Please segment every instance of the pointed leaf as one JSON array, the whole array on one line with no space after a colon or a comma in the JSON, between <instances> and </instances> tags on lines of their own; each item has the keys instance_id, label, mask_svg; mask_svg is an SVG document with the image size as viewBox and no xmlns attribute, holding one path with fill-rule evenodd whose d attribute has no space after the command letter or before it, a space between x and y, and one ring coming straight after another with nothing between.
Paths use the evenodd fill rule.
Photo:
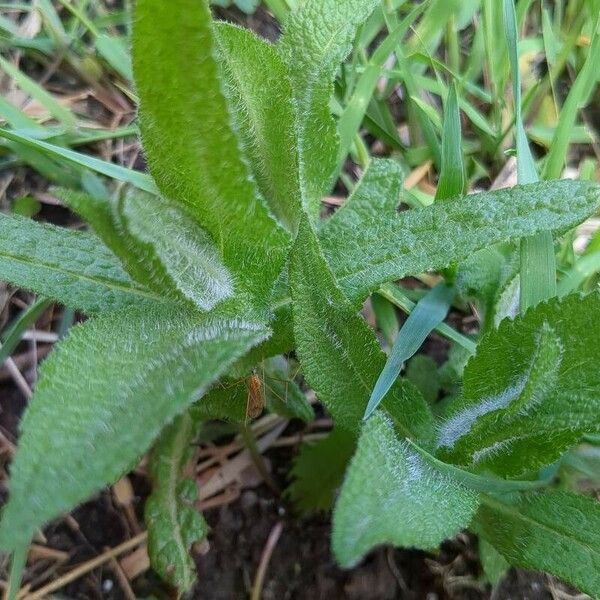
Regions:
<instances>
[{"instance_id":1,"label":"pointed leaf","mask_svg":"<svg viewBox=\"0 0 600 600\"><path fill-rule=\"evenodd\" d=\"M11 468L10 497L0 524L0 545L9 550L28 540L38 527L63 512L68 510L120 476L145 452L164 426L201 396L211 383L250 348L264 339L268 332L264 326L217 314L204 314L159 306L155 307L132 307L105 315L100 315L73 329L42 366L40 380L22 421L19 446Z\"/></svg>"},{"instance_id":2,"label":"pointed leaf","mask_svg":"<svg viewBox=\"0 0 600 600\"><path fill-rule=\"evenodd\" d=\"M371 13L378 4L378 0L306 0L286 18L284 33L279 43L279 51L289 67L297 109L301 178L308 209L314 215L318 215L321 197L328 192L333 183L332 179L337 165L338 145L337 128L329 107L335 75L350 49L358 27Z\"/></svg>"},{"instance_id":3,"label":"pointed leaf","mask_svg":"<svg viewBox=\"0 0 600 600\"><path fill-rule=\"evenodd\" d=\"M149 195L129 194L124 197L119 206L121 235L134 259L147 270L150 281L156 289L170 292L174 289L183 297L202 310L210 310L217 304L233 295L233 281L231 275L222 262L219 252L210 236L196 224L188 214L161 198Z\"/></svg>"},{"instance_id":4,"label":"pointed leaf","mask_svg":"<svg viewBox=\"0 0 600 600\"><path fill-rule=\"evenodd\" d=\"M57 190L57 195L72 209L89 222L102 240L121 260L128 273L141 284L168 298L190 302L202 310L209 310L221 301L233 295L233 284L231 276L223 264L218 251L209 235L184 211L166 200L149 194L134 193L126 194L119 202L104 198L97 198L71 190Z\"/></svg>"},{"instance_id":5,"label":"pointed leaf","mask_svg":"<svg viewBox=\"0 0 600 600\"><path fill-rule=\"evenodd\" d=\"M430 550L468 525L478 506L478 494L462 486L430 465L404 441L398 439L391 421L382 412L377 412L363 427L356 452L348 469L334 513L332 541L334 554L343 567L352 567L374 546L385 543Z\"/></svg>"},{"instance_id":6,"label":"pointed leaf","mask_svg":"<svg viewBox=\"0 0 600 600\"><path fill-rule=\"evenodd\" d=\"M527 569L546 571L563 579L593 597L600 597L600 504L595 499L560 491L551 490L538 494L526 495L514 502L502 501L485 496L475 520L475 530L498 550L512 565Z\"/></svg>"},{"instance_id":7,"label":"pointed leaf","mask_svg":"<svg viewBox=\"0 0 600 600\"><path fill-rule=\"evenodd\" d=\"M269 214L251 178L230 121L229 108L223 94L219 65L215 58L215 39L207 0L176 0L166 3L161 0L140 0L136 5L133 36L133 60L135 80L140 99L140 126L145 153L152 173L163 195L186 206L200 225L210 233L222 254L224 262L235 278L235 290L249 294L253 303L267 304L273 283L283 267L288 239L284 231Z\"/></svg>"},{"instance_id":8,"label":"pointed leaf","mask_svg":"<svg viewBox=\"0 0 600 600\"><path fill-rule=\"evenodd\" d=\"M299 162L295 114L291 84L287 67L273 46L259 38L250 31L224 23L219 23L216 29L218 45L224 59L223 70L226 92L232 108L232 116L236 121L236 127L260 191L268 203L271 211L288 230L295 233L302 208L302 203L299 176Z\"/></svg>"},{"instance_id":9,"label":"pointed leaf","mask_svg":"<svg viewBox=\"0 0 600 600\"><path fill-rule=\"evenodd\" d=\"M476 251L500 242L514 240L541 231L563 231L576 225L595 212L600 204L600 187L583 181L552 181L466 196L461 201L436 204L422 209L405 211L391 217L365 220L355 227L324 229L321 239L324 251L343 291L353 303L358 303L384 282L427 271L440 269L466 258Z\"/></svg>"},{"instance_id":10,"label":"pointed leaf","mask_svg":"<svg viewBox=\"0 0 600 600\"><path fill-rule=\"evenodd\" d=\"M367 405L364 418L368 418L374 411L396 381L405 362L415 354L429 335L447 316L455 292L454 288L442 283L434 287L418 302L401 329L396 339L382 371L378 378Z\"/></svg>"},{"instance_id":11,"label":"pointed leaf","mask_svg":"<svg viewBox=\"0 0 600 600\"><path fill-rule=\"evenodd\" d=\"M460 115L457 93L454 83L450 85L444 111L444 123L442 139L441 171L436 194L436 200L452 198L462 196L465 191L465 182Z\"/></svg>"},{"instance_id":12,"label":"pointed leaf","mask_svg":"<svg viewBox=\"0 0 600 600\"><path fill-rule=\"evenodd\" d=\"M498 330L491 332L479 342L477 353L465 369L463 394L449 405L439 429L438 445L440 458L481 471L491 471L501 476L512 477L553 462L567 449L579 441L585 433L600 432L600 374L597 368L600 357L600 348L596 342L600 334L597 316L600 312L600 296L594 293L586 297L570 296L562 302L553 300L529 310L524 317L503 321Z\"/></svg>"},{"instance_id":13,"label":"pointed leaf","mask_svg":"<svg viewBox=\"0 0 600 600\"><path fill-rule=\"evenodd\" d=\"M555 296L557 291L556 280L556 261L552 236L547 232L540 232L535 235L526 237L521 242L520 305L521 313L541 302ZM518 46L518 27L514 0L503 0L504 21L513 83L513 94L515 109L515 132L517 151L517 168L518 184L536 183L539 179L534 159L527 139L522 116L521 83Z\"/></svg>"},{"instance_id":14,"label":"pointed leaf","mask_svg":"<svg viewBox=\"0 0 600 600\"><path fill-rule=\"evenodd\" d=\"M148 529L148 551L152 567L162 578L183 592L189 591L196 580L195 565L190 554L191 546L205 538L208 532L208 526L202 515L193 505L199 495L195 479L187 477L185 471L193 453L191 445L197 433L198 425L191 414L187 412L178 417L162 434L152 452L149 468L153 484L153 490L145 505L145 519Z\"/></svg>"},{"instance_id":15,"label":"pointed leaf","mask_svg":"<svg viewBox=\"0 0 600 600\"><path fill-rule=\"evenodd\" d=\"M90 314L147 302L161 302L162 298L132 281L124 271L115 256L94 235L39 223L23 217L0 215L0 279L59 301L67 306Z\"/></svg>"}]
</instances>

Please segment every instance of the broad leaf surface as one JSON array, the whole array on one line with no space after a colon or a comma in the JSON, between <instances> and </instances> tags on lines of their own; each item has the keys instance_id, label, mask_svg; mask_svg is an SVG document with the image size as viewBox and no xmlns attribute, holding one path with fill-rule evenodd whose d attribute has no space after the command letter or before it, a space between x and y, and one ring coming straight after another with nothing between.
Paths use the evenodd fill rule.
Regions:
<instances>
[{"instance_id":1,"label":"broad leaf surface","mask_svg":"<svg viewBox=\"0 0 600 600\"><path fill-rule=\"evenodd\" d=\"M163 196L185 205L201 226L211 234L235 280L234 291L248 294L250 303L267 304L271 288L283 265L289 238L269 213L250 175L232 126L228 106L223 94L219 65L215 57L215 42L209 7L206 0L140 0L136 5L133 36L133 60L135 80L140 99L139 117L145 153L152 173Z\"/></svg>"},{"instance_id":2,"label":"broad leaf surface","mask_svg":"<svg viewBox=\"0 0 600 600\"><path fill-rule=\"evenodd\" d=\"M474 252L497 243L514 240L541 231L563 231L576 225L595 212L600 204L600 187L581 181L553 181L515 187L511 189L476 194L461 198L460 202L447 202L416 210L405 211L391 217L368 219L353 227L329 229L325 228L321 237L323 248L342 289L353 303L359 302L384 282L425 271L438 270L468 257Z\"/></svg>"},{"instance_id":3,"label":"broad leaf surface","mask_svg":"<svg viewBox=\"0 0 600 600\"><path fill-rule=\"evenodd\" d=\"M595 598L600 597L600 504L595 499L560 491L547 491L542 493L527 495L513 503L500 501L487 497L483 500L475 521L475 530L498 550L512 565L527 569L546 571L561 578Z\"/></svg>"},{"instance_id":4,"label":"broad leaf surface","mask_svg":"<svg viewBox=\"0 0 600 600\"><path fill-rule=\"evenodd\" d=\"M114 202L109 199L100 199L70 190L60 190L59 195L64 202L89 222L102 240L121 260L124 267L133 278L157 293L174 300L187 301L203 310L208 310L233 294L233 282L230 274L223 264L218 251L211 237L186 213L168 201L156 196L138 193L125 195L120 201Z\"/></svg>"},{"instance_id":5,"label":"broad leaf surface","mask_svg":"<svg viewBox=\"0 0 600 600\"><path fill-rule=\"evenodd\" d=\"M232 108L232 115L259 189L273 213L289 231L296 231L302 208L302 201L299 177L299 161L294 103L291 84L287 67L274 47L248 30L220 22L216 28L218 45L224 59L223 72L226 92Z\"/></svg>"},{"instance_id":6,"label":"broad leaf surface","mask_svg":"<svg viewBox=\"0 0 600 600\"><path fill-rule=\"evenodd\" d=\"M306 379L330 412L337 427L356 433L363 416L372 389L385 363L385 355L381 350L374 334L363 319L350 304L337 286L327 263L320 250L316 236L307 220L303 219L292 253L290 267L290 285L294 302L293 311L296 348ZM392 388L383 406L394 414L407 437L427 438L431 433L432 417L426 404L416 388L406 380L400 380Z\"/></svg>"},{"instance_id":7,"label":"broad leaf surface","mask_svg":"<svg viewBox=\"0 0 600 600\"><path fill-rule=\"evenodd\" d=\"M22 421L19 447L12 464L9 502L4 511L0 529L1 547L11 549L26 542L36 530L48 520L71 508L120 476L145 452L164 426L201 396L215 379L253 346L263 340L269 332L264 326L217 314L204 314L160 306L132 308L98 316L75 328L42 365L39 383Z\"/></svg>"},{"instance_id":8,"label":"broad leaf surface","mask_svg":"<svg viewBox=\"0 0 600 600\"><path fill-rule=\"evenodd\" d=\"M148 529L148 550L152 567L162 578L183 592L189 591L196 580L195 565L190 553L191 545L205 538L208 532L208 526L202 515L193 505L198 496L197 485L193 477L186 476L186 468L193 454L191 445L197 433L197 423L191 413L187 412L178 417L162 434L152 452L149 468L154 490L145 503L145 519Z\"/></svg>"},{"instance_id":9,"label":"broad leaf surface","mask_svg":"<svg viewBox=\"0 0 600 600\"><path fill-rule=\"evenodd\" d=\"M146 268L150 268L149 277L158 290L170 291L174 289L184 298L203 310L210 310L217 304L233 295L233 282L231 274L223 264L217 248L209 235L191 219L189 215L159 197L147 195L129 195L124 197L119 207L121 235L135 260Z\"/></svg>"},{"instance_id":10,"label":"broad leaf surface","mask_svg":"<svg viewBox=\"0 0 600 600\"><path fill-rule=\"evenodd\" d=\"M333 82L341 64L350 50L357 28L371 13L378 4L378 0L305 0L286 19L284 33L279 43L279 49L289 68L297 110L301 178L305 199L311 214L318 215L321 197L329 191L336 167L339 141L336 124L330 111L329 104L333 91Z\"/></svg>"},{"instance_id":11,"label":"broad leaf surface","mask_svg":"<svg viewBox=\"0 0 600 600\"><path fill-rule=\"evenodd\" d=\"M388 159L372 159L353 191L346 201L323 225L325 239L335 238L338 234L342 235L349 230L359 227L365 222L369 222L382 218L394 216L400 200L403 178L402 172L399 166L395 161Z\"/></svg>"},{"instance_id":12,"label":"broad leaf surface","mask_svg":"<svg viewBox=\"0 0 600 600\"><path fill-rule=\"evenodd\" d=\"M513 321L506 320L479 343L477 353L465 369L463 394L449 405L438 429L439 457L481 471L491 471L502 476L516 476L554 461L585 434L600 431L600 346L596 343L600 333L600 296L595 293L586 297L570 296L562 302L555 300L539 305Z\"/></svg>"},{"instance_id":13,"label":"broad leaf surface","mask_svg":"<svg viewBox=\"0 0 600 600\"><path fill-rule=\"evenodd\" d=\"M0 279L22 288L27 289L53 299L71 308L90 314L142 303L161 301L161 297L133 282L123 270L118 260L96 236L41 223L25 218L0 214Z\"/></svg>"},{"instance_id":14,"label":"broad leaf surface","mask_svg":"<svg viewBox=\"0 0 600 600\"><path fill-rule=\"evenodd\" d=\"M478 504L478 494L462 486L430 465L403 440L398 439L392 423L382 412L376 412L363 427L356 452L348 469L334 512L332 542L334 554L342 566L351 567L374 546L385 543L428 550L437 546L445 539L454 535L469 524Z\"/></svg>"}]
</instances>

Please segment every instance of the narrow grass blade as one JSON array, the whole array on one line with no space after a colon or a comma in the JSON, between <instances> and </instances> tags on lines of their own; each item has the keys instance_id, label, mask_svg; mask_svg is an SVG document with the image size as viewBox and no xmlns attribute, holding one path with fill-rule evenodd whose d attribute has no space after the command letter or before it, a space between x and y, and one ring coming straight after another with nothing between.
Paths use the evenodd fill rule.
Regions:
<instances>
[{"instance_id":1,"label":"narrow grass blade","mask_svg":"<svg viewBox=\"0 0 600 600\"><path fill-rule=\"evenodd\" d=\"M54 117L68 127L73 129L77 123L76 118L70 110L62 106L55 98L36 82L18 69L4 58L0 57L0 66L17 84L21 89L43 105Z\"/></svg>"},{"instance_id":2,"label":"narrow grass blade","mask_svg":"<svg viewBox=\"0 0 600 600\"><path fill-rule=\"evenodd\" d=\"M8 330L6 334L2 336L2 341L0 345L0 364L2 364L11 353L20 341L27 328L39 318L47 308L51 305L51 301L44 299L39 299L20 314L16 319Z\"/></svg>"},{"instance_id":3,"label":"narrow grass blade","mask_svg":"<svg viewBox=\"0 0 600 600\"><path fill-rule=\"evenodd\" d=\"M529 238L522 239L521 246L520 310L523 314L529 308L556 295L556 262L552 235L548 232L543 232ZM513 91L515 110L515 118L517 153L517 164L518 180L521 184L538 182L538 177L536 168L527 139L523 123L521 104L521 84L518 57L518 44L517 19L513 0L503 0L504 17L513 82Z\"/></svg>"},{"instance_id":4,"label":"narrow grass blade","mask_svg":"<svg viewBox=\"0 0 600 600\"><path fill-rule=\"evenodd\" d=\"M455 86L453 82L449 89L444 112L444 118L442 142L442 167L436 195L436 200L452 198L463 195L465 191L465 182L460 116L458 98Z\"/></svg>"},{"instance_id":5,"label":"narrow grass blade","mask_svg":"<svg viewBox=\"0 0 600 600\"><path fill-rule=\"evenodd\" d=\"M355 136L359 129L376 87L377 83L386 60L396 47L411 25L423 11L428 4L424 3L418 6L393 29L389 33L374 53L357 81L354 91L338 123L338 129L340 140L338 163L342 163L349 151Z\"/></svg>"},{"instance_id":6,"label":"narrow grass blade","mask_svg":"<svg viewBox=\"0 0 600 600\"><path fill-rule=\"evenodd\" d=\"M22 144L27 147L40 151L54 158L82 167L86 168L111 178L128 183L140 189L155 194L159 193L153 181L149 175L117 165L65 148L0 128L0 137Z\"/></svg>"},{"instance_id":7,"label":"narrow grass blade","mask_svg":"<svg viewBox=\"0 0 600 600\"><path fill-rule=\"evenodd\" d=\"M98 53L119 75L129 82L133 80L133 73L131 59L126 47L121 38L102 33L97 36L95 40L95 48Z\"/></svg>"},{"instance_id":8,"label":"narrow grass blade","mask_svg":"<svg viewBox=\"0 0 600 600\"><path fill-rule=\"evenodd\" d=\"M560 111L560 116L553 140L551 144L543 175L547 179L556 179L561 177L570 143L570 136L576 121L579 108L584 105L588 100L591 87L600 79L600 71L598 67L600 63L600 15L598 16L590 49L586 60L573 85L570 90L566 100Z\"/></svg>"},{"instance_id":9,"label":"narrow grass blade","mask_svg":"<svg viewBox=\"0 0 600 600\"><path fill-rule=\"evenodd\" d=\"M401 310L409 315L414 309L416 304L403 294L394 284L386 283L378 290L378 294L389 300L393 304ZM466 350L471 354L475 353L477 346L475 342L457 331L445 323L441 322L435 327L435 331L447 339L456 343Z\"/></svg>"},{"instance_id":10,"label":"narrow grass blade","mask_svg":"<svg viewBox=\"0 0 600 600\"><path fill-rule=\"evenodd\" d=\"M582 284L590 277L600 270L600 249L578 258L575 263L566 273L560 281L558 285L558 296L561 298L579 289Z\"/></svg>"},{"instance_id":11,"label":"narrow grass blade","mask_svg":"<svg viewBox=\"0 0 600 600\"><path fill-rule=\"evenodd\" d=\"M455 289L443 283L431 289L424 298L419 301L400 331L385 365L375 385L365 412L364 420L370 416L393 385L400 372L405 361L415 354L433 329L445 319L455 293Z\"/></svg>"},{"instance_id":12,"label":"narrow grass blade","mask_svg":"<svg viewBox=\"0 0 600 600\"><path fill-rule=\"evenodd\" d=\"M18 595L21 580L26 564L28 549L28 544L22 544L13 551L12 561L10 573L9 586L5 597L8 600L16 600Z\"/></svg>"}]
</instances>

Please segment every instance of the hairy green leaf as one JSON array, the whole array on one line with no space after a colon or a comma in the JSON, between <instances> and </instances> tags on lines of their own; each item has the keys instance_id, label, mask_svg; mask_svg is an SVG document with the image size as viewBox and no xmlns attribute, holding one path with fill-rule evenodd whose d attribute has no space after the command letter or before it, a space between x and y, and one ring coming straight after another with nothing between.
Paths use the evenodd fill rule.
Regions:
<instances>
[{"instance_id":1,"label":"hairy green leaf","mask_svg":"<svg viewBox=\"0 0 600 600\"><path fill-rule=\"evenodd\" d=\"M395 214L399 202L403 179L402 171L397 163L390 159L372 159L365 170L360 180L347 200L323 226L326 237L335 238L337 234L360 226L364 223Z\"/></svg>"},{"instance_id":2,"label":"hairy green leaf","mask_svg":"<svg viewBox=\"0 0 600 600\"><path fill-rule=\"evenodd\" d=\"M518 313L518 289L513 291L512 287L519 287L514 283L515 277L518 283L519 255L518 246L511 244L500 244L478 251L459 264L456 275L455 284L460 295L476 305L481 324L482 331L486 332L497 324L512 311L512 317ZM513 307L509 301L513 300Z\"/></svg>"},{"instance_id":3,"label":"hairy green leaf","mask_svg":"<svg viewBox=\"0 0 600 600\"><path fill-rule=\"evenodd\" d=\"M251 347L263 340L269 332L264 326L215 313L205 315L168 306L133 307L92 318L82 325L75 327L42 366L40 380L22 421L20 442L11 470L10 498L0 525L0 546L8 551L27 541L37 528L50 519L69 509L121 475L148 447L163 427L201 396L215 379Z\"/></svg>"},{"instance_id":4,"label":"hairy green leaf","mask_svg":"<svg viewBox=\"0 0 600 600\"><path fill-rule=\"evenodd\" d=\"M438 444L441 458L482 471L491 471L502 476L516 476L554 461L587 432L600 432L600 403L597 391L600 387L600 375L597 366L600 356L600 349L596 341L600 333L597 316L600 312L600 296L594 293L586 297L570 296L562 302L555 300L539 305L514 321L506 320L479 343L477 353L465 369L463 394L448 405L444 418L439 427Z\"/></svg>"},{"instance_id":5,"label":"hairy green leaf","mask_svg":"<svg viewBox=\"0 0 600 600\"><path fill-rule=\"evenodd\" d=\"M429 356L425 354L418 354L408 362L406 370L406 378L414 384L419 390L427 402L432 405L437 401L441 385L441 376L438 371L438 367L435 361Z\"/></svg>"},{"instance_id":6,"label":"hairy green leaf","mask_svg":"<svg viewBox=\"0 0 600 600\"><path fill-rule=\"evenodd\" d=\"M127 194L119 201L95 198L88 195L70 190L60 190L58 194L65 203L89 222L102 240L121 260L124 267L134 279L156 292L174 300L185 300L203 310L209 310L223 300L233 295L233 285L231 275L222 263L219 253L209 235L186 213L171 203L159 197L138 193Z\"/></svg>"},{"instance_id":7,"label":"hairy green leaf","mask_svg":"<svg viewBox=\"0 0 600 600\"><path fill-rule=\"evenodd\" d=\"M226 85L225 90L232 107L232 116L236 123L236 131L240 137L260 191L268 203L271 211L288 230L295 233L302 208L295 113L291 83L287 67L274 47L248 30L220 22L216 28L218 45L224 57L223 74Z\"/></svg>"},{"instance_id":8,"label":"hairy green leaf","mask_svg":"<svg viewBox=\"0 0 600 600\"><path fill-rule=\"evenodd\" d=\"M377 412L364 426L358 443L358 447L349 467L334 512L332 542L334 554L342 566L351 567L374 546L386 543L430 550L468 525L478 506L478 494L462 486L430 465L404 441L398 439L391 421L382 412Z\"/></svg>"},{"instance_id":9,"label":"hairy green leaf","mask_svg":"<svg viewBox=\"0 0 600 600\"><path fill-rule=\"evenodd\" d=\"M233 295L233 283L231 275L222 262L218 251L209 235L191 219L189 215L159 197L147 195L131 194L124 197L119 206L120 233L135 260L149 270L149 278L158 290L170 291L174 288L186 299L203 310L210 310L217 304Z\"/></svg>"},{"instance_id":10,"label":"hairy green leaf","mask_svg":"<svg viewBox=\"0 0 600 600\"><path fill-rule=\"evenodd\" d=\"M240 424L245 423L248 397L248 389L244 378L234 379L228 377L224 377L198 402L190 409L196 418L204 420L218 419Z\"/></svg>"},{"instance_id":11,"label":"hairy green leaf","mask_svg":"<svg viewBox=\"0 0 600 600\"><path fill-rule=\"evenodd\" d=\"M351 458L356 446L356 438L348 432L335 427L328 436L314 443L307 443L303 444L291 470L290 474L292 481L286 491L286 495L298 510L304 514L329 511L333 506L335 497L338 489L341 485L346 467Z\"/></svg>"},{"instance_id":12,"label":"hairy green leaf","mask_svg":"<svg viewBox=\"0 0 600 600\"><path fill-rule=\"evenodd\" d=\"M323 248L342 289L353 303L360 301L384 282L425 271L439 269L466 258L476 251L494 244L517 239L541 231L561 231L575 226L595 211L600 204L600 187L583 181L552 181L466 196L459 201L437 204L421 209L404 211L392 217L365 219L359 224L343 228L325 228L321 237Z\"/></svg>"},{"instance_id":13,"label":"hairy green leaf","mask_svg":"<svg viewBox=\"0 0 600 600\"><path fill-rule=\"evenodd\" d=\"M215 57L215 40L207 0L176 0L166 3L161 0L140 0L136 5L133 38L133 59L135 79L140 99L140 127L146 155L152 173L163 195L185 205L201 226L212 235L226 266L234 277L234 290L250 295L250 303L266 305L274 282L281 270L285 259L288 236L268 212L249 173L232 126L227 103L223 94L219 65Z\"/></svg>"},{"instance_id":14,"label":"hairy green leaf","mask_svg":"<svg viewBox=\"0 0 600 600\"><path fill-rule=\"evenodd\" d=\"M136 304L161 301L160 296L131 281L114 255L94 235L38 223L26 218L0 214L0 279L59 301L67 306L90 314Z\"/></svg>"},{"instance_id":15,"label":"hairy green leaf","mask_svg":"<svg viewBox=\"0 0 600 600\"><path fill-rule=\"evenodd\" d=\"M548 571L596 598L600 596L600 505L597 500L561 491L546 491L538 494L528 494L513 502L500 500L484 496L475 521L475 531L495 547L512 565L528 569Z\"/></svg>"},{"instance_id":16,"label":"hairy green leaf","mask_svg":"<svg viewBox=\"0 0 600 600\"><path fill-rule=\"evenodd\" d=\"M484 538L480 538L478 541L479 557L485 579L494 586L499 583L506 574L510 566L504 557Z\"/></svg>"},{"instance_id":17,"label":"hairy green leaf","mask_svg":"<svg viewBox=\"0 0 600 600\"><path fill-rule=\"evenodd\" d=\"M331 413L337 427L350 431L357 432L372 389L385 363L385 354L381 351L373 332L350 304L337 286L327 263L320 250L316 236L307 220L303 219L292 253L290 267L290 283L293 301L294 331L298 355L308 382ZM407 437L426 438L430 435L432 417L426 404L414 386L405 380L398 380L392 388L384 404L398 419Z\"/></svg>"},{"instance_id":18,"label":"hairy green leaf","mask_svg":"<svg viewBox=\"0 0 600 600\"><path fill-rule=\"evenodd\" d=\"M199 495L195 480L186 476L185 471L192 454L191 445L197 433L197 424L190 413L186 412L178 417L162 434L152 452L149 468L153 486L153 490L145 505L145 519L148 529L148 550L152 567L162 578L183 592L189 591L196 580L195 566L190 554L190 549L193 544L205 538L208 532L208 526L201 514L193 505Z\"/></svg>"},{"instance_id":19,"label":"hairy green leaf","mask_svg":"<svg viewBox=\"0 0 600 600\"><path fill-rule=\"evenodd\" d=\"M328 192L333 183L332 179L336 169L339 143L336 124L330 111L329 104L333 91L333 82L340 65L350 50L357 28L371 13L378 4L378 0L306 0L290 13L285 23L285 31L279 43L279 49L289 68L297 110L298 138L301 180L306 205L311 214L318 215L321 197Z\"/></svg>"}]
</instances>

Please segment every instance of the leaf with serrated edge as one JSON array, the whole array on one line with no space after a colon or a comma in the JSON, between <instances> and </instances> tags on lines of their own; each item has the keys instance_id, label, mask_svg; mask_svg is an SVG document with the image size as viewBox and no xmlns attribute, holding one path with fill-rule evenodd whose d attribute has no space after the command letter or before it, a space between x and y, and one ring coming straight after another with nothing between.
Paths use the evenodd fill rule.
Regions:
<instances>
[{"instance_id":1,"label":"leaf with serrated edge","mask_svg":"<svg viewBox=\"0 0 600 600\"><path fill-rule=\"evenodd\" d=\"M513 565L521 568L545 571L559 577L595 598L600 597L600 505L596 499L550 489L542 493L525 495L514 502L500 500L484 496L475 520L474 530L490 543Z\"/></svg>"},{"instance_id":2,"label":"leaf with serrated edge","mask_svg":"<svg viewBox=\"0 0 600 600\"><path fill-rule=\"evenodd\" d=\"M107 484L117 479L148 447L164 426L201 396L208 388L231 364L268 335L268 330L262 325L216 313L202 314L166 306L134 307L93 318L73 329L42 366L40 380L22 421L20 442L11 470L10 497L0 525L0 545L7 551L26 542L36 529L50 519L71 508Z\"/></svg>"},{"instance_id":3,"label":"leaf with serrated edge","mask_svg":"<svg viewBox=\"0 0 600 600\"><path fill-rule=\"evenodd\" d=\"M329 261L342 289L353 303L357 304L384 282L401 278L407 275L437 270L464 259L476 251L494 244L514 240L541 231L564 231L576 225L595 212L600 204L600 187L588 181L560 181L544 182L466 196L458 202L444 202L417 210L409 210L390 217L365 220L359 225L345 229L324 230L321 239L324 252Z\"/></svg>"},{"instance_id":4,"label":"leaf with serrated edge","mask_svg":"<svg viewBox=\"0 0 600 600\"><path fill-rule=\"evenodd\" d=\"M0 214L0 279L22 288L27 289L53 299L71 308L90 314L111 310L142 303L162 302L162 297L133 282L123 270L117 258L93 235L45 224L41 224L26 218Z\"/></svg>"},{"instance_id":5,"label":"leaf with serrated edge","mask_svg":"<svg viewBox=\"0 0 600 600\"><path fill-rule=\"evenodd\" d=\"M337 427L356 433L364 413L371 391L386 361L373 332L346 299L336 284L328 265L320 250L316 235L305 217L301 223L290 261L290 284L293 301L294 332L297 351L306 379L330 412ZM393 412L407 437L426 438L431 434L432 418L428 407L416 388L406 380L398 380L391 389L383 406Z\"/></svg>"},{"instance_id":6,"label":"leaf with serrated edge","mask_svg":"<svg viewBox=\"0 0 600 600\"><path fill-rule=\"evenodd\" d=\"M309 442L302 445L291 470L290 475L292 482L286 490L286 496L301 513L306 514L328 511L332 508L338 487L341 485L346 467L351 458L356 446L356 438L347 432L335 427L328 436L313 443Z\"/></svg>"},{"instance_id":7,"label":"leaf with serrated edge","mask_svg":"<svg viewBox=\"0 0 600 600\"><path fill-rule=\"evenodd\" d=\"M271 211L288 230L295 233L302 208L295 113L291 84L287 67L273 46L250 31L225 23L218 23L215 29L218 46L223 56L224 90L232 107L232 117L258 186Z\"/></svg>"},{"instance_id":8,"label":"leaf with serrated edge","mask_svg":"<svg viewBox=\"0 0 600 600\"><path fill-rule=\"evenodd\" d=\"M333 92L333 82L340 65L350 50L357 28L371 13L378 4L380 0L306 0L286 18L285 30L278 47L289 68L297 107L298 134L301 180L307 208L312 215L318 215L321 197L329 190L336 167L339 141L335 122L328 106Z\"/></svg>"},{"instance_id":9,"label":"leaf with serrated edge","mask_svg":"<svg viewBox=\"0 0 600 600\"><path fill-rule=\"evenodd\" d=\"M190 555L190 549L193 544L205 538L208 532L208 526L201 514L194 506L198 493L196 482L193 478L186 477L185 470L192 454L191 445L196 435L198 427L192 415L188 411L177 418L161 435L151 454L149 469L153 485L153 490L145 505L145 519L148 529L148 551L152 567L163 579L176 587L183 593L190 590L196 579L194 562Z\"/></svg>"},{"instance_id":10,"label":"leaf with serrated edge","mask_svg":"<svg viewBox=\"0 0 600 600\"><path fill-rule=\"evenodd\" d=\"M133 34L133 62L136 85L140 98L139 119L145 153L152 173L162 194L167 198L184 204L199 224L211 234L223 257L223 261L234 277L234 289L238 295L246 294L248 303L266 305L274 282L281 270L285 259L288 236L268 212L247 167L231 124L227 102L221 90L220 66L215 58L215 42L209 7L206 0L139 0L136 4Z\"/></svg>"},{"instance_id":11,"label":"leaf with serrated edge","mask_svg":"<svg viewBox=\"0 0 600 600\"><path fill-rule=\"evenodd\" d=\"M600 313L600 296L595 293L586 297L570 296L562 302L554 300L539 305L513 321L505 320L498 329L489 333L479 343L477 353L465 369L463 394L449 404L438 431L438 455L443 459L481 471L491 471L503 477L517 476L552 462L587 433L600 431L600 373L597 367L600 361L600 348L596 341L600 335L600 326L597 318Z\"/></svg>"},{"instance_id":12,"label":"leaf with serrated edge","mask_svg":"<svg viewBox=\"0 0 600 600\"><path fill-rule=\"evenodd\" d=\"M332 542L334 554L343 567L352 567L374 546L386 543L429 550L468 525L478 506L478 494L462 486L430 465L405 442L397 438L392 422L379 410L364 425L355 454L348 469L334 512Z\"/></svg>"},{"instance_id":13,"label":"leaf with serrated edge","mask_svg":"<svg viewBox=\"0 0 600 600\"><path fill-rule=\"evenodd\" d=\"M401 169L397 163L390 159L372 159L350 196L344 203L323 225L323 235L327 238L335 238L338 232L342 234L349 229L360 227L362 223L386 216L391 217L396 214L396 209L399 203L402 188L403 176Z\"/></svg>"}]
</instances>

